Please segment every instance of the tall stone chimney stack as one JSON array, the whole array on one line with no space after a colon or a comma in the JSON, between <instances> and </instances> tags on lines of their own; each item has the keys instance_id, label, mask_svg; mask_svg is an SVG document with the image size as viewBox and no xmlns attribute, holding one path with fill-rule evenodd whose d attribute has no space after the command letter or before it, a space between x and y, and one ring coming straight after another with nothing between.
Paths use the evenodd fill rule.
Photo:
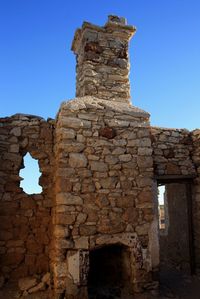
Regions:
<instances>
[{"instance_id":1,"label":"tall stone chimney stack","mask_svg":"<svg viewBox=\"0 0 200 299\"><path fill-rule=\"evenodd\" d=\"M128 49L128 43L130 39L136 31L135 27L127 25L126 19L115 16L109 16L107 22L103 28L86 22L83 23L82 28L77 30L72 45L72 49L77 57L77 64L76 69L77 73L76 94L77 97L87 96L88 95L97 97L102 99L129 103L130 99L130 90L129 73L130 67Z\"/></svg>"}]
</instances>

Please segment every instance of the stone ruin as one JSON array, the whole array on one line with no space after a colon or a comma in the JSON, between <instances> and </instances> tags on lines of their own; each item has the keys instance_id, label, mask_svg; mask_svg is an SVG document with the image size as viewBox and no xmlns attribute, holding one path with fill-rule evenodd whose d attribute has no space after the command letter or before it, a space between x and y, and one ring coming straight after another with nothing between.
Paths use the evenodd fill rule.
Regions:
<instances>
[{"instance_id":1,"label":"stone ruin","mask_svg":"<svg viewBox=\"0 0 200 299\"><path fill-rule=\"evenodd\" d=\"M77 75L76 98L62 103L55 120L29 115L18 114L0 119L0 274L5 282L36 275L42 276L50 271L52 294L50 298L60 299L133 298L134 294L158 285L158 274L161 263L169 263L191 273L200 273L200 130L170 129L150 126L148 113L130 104L129 61L128 44L137 29L126 24L126 19L110 15L107 22L102 28L86 22L76 31L72 46L77 60ZM41 173L39 183L42 187L41 194L26 194L20 186L19 172L23 167L23 158L27 152L38 161ZM167 214L166 227L161 233L159 228L158 201L158 185L165 185L166 189Z\"/></svg>"}]
</instances>

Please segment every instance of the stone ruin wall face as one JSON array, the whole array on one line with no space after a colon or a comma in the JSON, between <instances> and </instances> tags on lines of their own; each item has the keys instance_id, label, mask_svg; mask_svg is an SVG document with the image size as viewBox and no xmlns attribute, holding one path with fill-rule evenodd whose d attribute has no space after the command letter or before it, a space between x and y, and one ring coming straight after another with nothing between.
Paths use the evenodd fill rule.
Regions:
<instances>
[{"instance_id":1,"label":"stone ruin wall face","mask_svg":"<svg viewBox=\"0 0 200 299\"><path fill-rule=\"evenodd\" d=\"M50 121L46 122L43 118L23 115L16 115L12 117L0 119L0 179L1 183L0 188L0 257L1 273L5 279L16 279L29 275L46 273L49 269L49 250L51 234L51 214L53 183L53 123ZM23 156L29 152L32 157L38 160L41 172L40 183L43 189L42 193L30 195L25 193L20 186L20 181L19 172L23 165Z\"/></svg>"},{"instance_id":2,"label":"stone ruin wall face","mask_svg":"<svg viewBox=\"0 0 200 299\"><path fill-rule=\"evenodd\" d=\"M55 255L59 256L59 260L55 259L54 278L58 293L64 290L67 280L67 285L74 285L73 290L78 293L76 287L83 290L85 283L78 274L73 272L73 262L68 258L68 254L79 260L82 253L98 247L120 242L129 247L134 253L132 262L133 289L138 290L151 280L151 271L157 268L159 261L158 229L157 208L157 194L154 188L158 178L174 178L183 179L196 177L196 169L199 158L199 145L194 138L199 138L200 134L190 132L186 130L149 127L147 114L146 119L139 117L135 111L131 114L127 107L123 113L124 106L119 103L115 104L90 97L83 97L62 105L57 119L56 132L57 145L56 150L56 200L54 214L54 228L56 248ZM199 222L198 203L198 177L192 183L193 196L194 246L196 261L196 266L198 269L199 251L198 226ZM62 222L68 210L70 215L68 224L70 229L66 231L66 225ZM134 248L140 248L140 258L141 264L136 262L138 251L134 252ZM133 236L135 240L134 245L126 241ZM79 270L84 272L84 262ZM65 277L71 276L70 282ZM88 265L86 260L86 270Z\"/></svg>"},{"instance_id":3,"label":"stone ruin wall face","mask_svg":"<svg viewBox=\"0 0 200 299\"><path fill-rule=\"evenodd\" d=\"M46 121L38 117L19 115L1 119L0 132L1 150L0 163L0 247L1 273L5 278L13 279L29 275L44 273L51 270L56 299L63 295L70 299L87 298L87 277L89 266L89 254L91 250L112 244L122 244L129 252L130 283L131 291L140 291L152 281L152 272L158 269L159 259L157 196L157 179L169 177L190 177L192 183L193 231L194 237L195 267L200 270L200 209L199 205L200 187L200 130L190 132L183 130L157 128L149 126L149 114L129 104L129 80L128 41L135 31L135 27L127 26L123 18L110 17L108 22L103 28L86 23L76 33L72 48L77 56L77 98L62 104L55 121ZM43 188L42 194L28 195L19 186L19 171L22 167L23 156L28 152L37 159L42 173L40 184Z\"/></svg>"},{"instance_id":4,"label":"stone ruin wall face","mask_svg":"<svg viewBox=\"0 0 200 299\"><path fill-rule=\"evenodd\" d=\"M151 127L151 137L153 150L154 172L155 177L162 177L164 178L169 176L174 177L174 181L179 176L183 181L185 177L190 177L191 190L192 226L194 258L195 269L198 274L200 271L200 233L199 235L200 227L200 177L199 179L200 171L200 130L195 130L191 132L184 129L172 129Z\"/></svg>"},{"instance_id":5,"label":"stone ruin wall face","mask_svg":"<svg viewBox=\"0 0 200 299\"><path fill-rule=\"evenodd\" d=\"M150 128L151 134L152 146L153 150L154 172L156 176L191 176L195 176L196 172L195 165L192 158L193 148L193 142L191 133L187 130L181 129L172 129L152 127Z\"/></svg>"},{"instance_id":6,"label":"stone ruin wall face","mask_svg":"<svg viewBox=\"0 0 200 299\"><path fill-rule=\"evenodd\" d=\"M129 101L130 95L129 78L128 41L135 32L135 28L127 25L123 18L110 17L104 28L84 23L81 29L77 30L72 46L73 50L77 56L77 94L78 98L62 105L57 117L55 134L56 138L55 155L56 174L55 199L53 213L53 223L54 241L52 263L55 290L57 294L64 294L70 298L87 298L87 273L89 265L89 252L94 249L111 244L123 244L129 249L131 274L129 279L132 291L139 291L144 284L151 281L151 265L149 239L150 224L153 218L152 188L153 182L153 165L150 133L148 128L149 122L149 114L131 106Z\"/></svg>"},{"instance_id":7,"label":"stone ruin wall face","mask_svg":"<svg viewBox=\"0 0 200 299\"><path fill-rule=\"evenodd\" d=\"M146 282L151 281L151 276L147 269L151 267L148 262L149 239L148 235L153 215L152 202L153 166L150 132L148 126L148 114L137 112L132 108L125 107L124 112L121 103L116 104L116 111L108 101L95 99L91 97L85 97L74 100L62 105L56 123L56 144L55 148L56 166L56 194L53 215L55 249L53 257L55 286L58 292L73 292L77 293L77 288L86 284L74 269L75 266L67 256L73 256L78 259L82 251L87 252L92 249L111 244L120 243L129 247L132 257L130 264L132 271L132 282L133 288L138 289ZM66 285L72 285L72 289L66 289Z\"/></svg>"},{"instance_id":8,"label":"stone ruin wall face","mask_svg":"<svg viewBox=\"0 0 200 299\"><path fill-rule=\"evenodd\" d=\"M167 230L166 230L160 234L160 263L166 265L175 265L184 271L190 272L190 267L193 267L191 262L193 253L189 252L193 246L192 252L196 250L197 242L193 240L190 248L190 244L191 240L187 237L191 235L188 224L192 222L196 221L196 215L190 211L194 215L190 215L189 209L195 206L195 202L192 202L192 194L195 194L195 188L196 166L193 160L194 145L192 137L192 133L184 129L173 129L150 127L153 151L154 169L154 176L157 182L165 184L165 204L166 222ZM189 199L188 197L188 192L192 193ZM185 232L180 232L182 228ZM190 208L189 207L188 201L190 201Z\"/></svg>"}]
</instances>

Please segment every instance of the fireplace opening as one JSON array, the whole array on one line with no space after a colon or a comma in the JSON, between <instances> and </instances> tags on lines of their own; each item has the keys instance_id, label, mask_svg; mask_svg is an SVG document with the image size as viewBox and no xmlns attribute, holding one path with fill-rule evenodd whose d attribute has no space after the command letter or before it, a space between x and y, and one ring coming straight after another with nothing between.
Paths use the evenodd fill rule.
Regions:
<instances>
[{"instance_id":1,"label":"fireplace opening","mask_svg":"<svg viewBox=\"0 0 200 299\"><path fill-rule=\"evenodd\" d=\"M89 299L98 299L102 298L107 299L117 299L124 298L125 295L130 297L131 290L130 285L131 277L130 254L129 250L125 246L119 245L109 245L98 249L92 250L89 255L90 263L88 279L88 291Z\"/></svg>"}]
</instances>

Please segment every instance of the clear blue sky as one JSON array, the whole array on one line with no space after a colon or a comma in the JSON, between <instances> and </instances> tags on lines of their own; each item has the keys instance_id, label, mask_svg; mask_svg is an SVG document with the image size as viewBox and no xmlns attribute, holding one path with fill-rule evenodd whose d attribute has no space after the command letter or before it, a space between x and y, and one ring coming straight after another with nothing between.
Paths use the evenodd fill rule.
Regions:
<instances>
[{"instance_id":1,"label":"clear blue sky","mask_svg":"<svg viewBox=\"0 0 200 299\"><path fill-rule=\"evenodd\" d=\"M80 0L76 1L64 0L0 0L0 106L1 116L8 116L18 112L39 115L45 118L50 117L54 118L61 102L74 97L75 93L75 58L70 49L75 29L80 26L84 20L103 26L109 14L114 14L126 17L129 24L137 26L137 32L130 45L131 67L131 81L132 103L137 106L151 113L151 125L193 129L200 126L200 0Z\"/></svg>"}]
</instances>

